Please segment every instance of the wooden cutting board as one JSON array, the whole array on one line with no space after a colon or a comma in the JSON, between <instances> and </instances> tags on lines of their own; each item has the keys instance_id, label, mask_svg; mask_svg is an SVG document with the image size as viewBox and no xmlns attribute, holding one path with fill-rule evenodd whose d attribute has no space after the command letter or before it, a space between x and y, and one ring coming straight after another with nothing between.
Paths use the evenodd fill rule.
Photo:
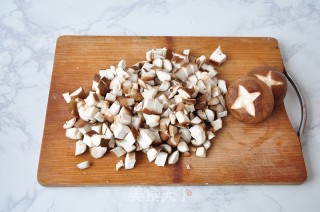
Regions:
<instances>
[{"instance_id":1,"label":"wooden cutting board","mask_svg":"<svg viewBox=\"0 0 320 212\"><path fill-rule=\"evenodd\" d=\"M227 61L217 69L219 73L218 77L226 80L228 85L236 79L244 75L250 70L258 66L273 66L280 70L284 69L277 40L270 38L237 38L215 37L141 37L63 36L58 39L56 49L45 124L38 171L38 182L44 186L74 186L97 185L176 185L180 184L189 185L232 184L299 184L306 180L307 175L301 148L299 140L290 123L283 104L277 107L270 118L260 124L246 124L236 121L231 115L223 119L223 129L217 132L215 141L208 153L206 158L199 158L193 155L189 157L181 157L177 164L160 167L148 162L146 157L143 153L137 154L136 168L127 171L123 169L117 172L114 165L120 160L109 152L101 159L93 159L88 152L80 156L74 157L75 141L65 138L65 131L61 126L72 117L67 111L67 105L62 96L63 92L71 92L81 86L88 92L90 89L94 73L118 63L120 59L126 59L128 66L145 59L145 52L153 48L165 47L170 51L181 52L185 49L191 49L191 54L198 56L203 54L208 57L219 44L228 57ZM85 160L92 161L92 166L85 170L79 170L75 165ZM189 163L191 169L186 168Z\"/></svg>"}]
</instances>

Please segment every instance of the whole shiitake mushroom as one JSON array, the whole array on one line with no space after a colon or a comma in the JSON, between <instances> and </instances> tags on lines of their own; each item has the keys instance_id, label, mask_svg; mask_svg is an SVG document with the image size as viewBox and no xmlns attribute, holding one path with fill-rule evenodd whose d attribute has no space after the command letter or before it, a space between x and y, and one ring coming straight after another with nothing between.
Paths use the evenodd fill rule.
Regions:
<instances>
[{"instance_id":1,"label":"whole shiitake mushroom","mask_svg":"<svg viewBox=\"0 0 320 212\"><path fill-rule=\"evenodd\" d=\"M230 112L237 120L248 123L256 123L261 121L265 119L272 113L274 104L274 100L273 96L272 91L266 84L255 77L249 76L245 76L235 81L229 86L228 91L226 95L226 101L227 107Z\"/></svg>"},{"instance_id":2,"label":"whole shiitake mushroom","mask_svg":"<svg viewBox=\"0 0 320 212\"><path fill-rule=\"evenodd\" d=\"M274 99L274 105L278 105L283 102L287 92L287 81L285 76L281 72L274 68L273 67L263 66L264 67L259 67L252 70L249 74L249 76L253 76L258 78L260 80L268 85L272 90L273 95Z\"/></svg>"}]
</instances>

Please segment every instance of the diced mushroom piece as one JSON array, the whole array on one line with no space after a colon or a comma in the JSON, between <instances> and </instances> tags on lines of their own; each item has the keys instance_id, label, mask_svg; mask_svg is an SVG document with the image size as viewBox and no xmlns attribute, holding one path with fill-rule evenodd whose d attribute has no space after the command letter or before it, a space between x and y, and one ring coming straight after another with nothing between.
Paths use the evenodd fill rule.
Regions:
<instances>
[{"instance_id":1,"label":"diced mushroom piece","mask_svg":"<svg viewBox=\"0 0 320 212\"><path fill-rule=\"evenodd\" d=\"M175 114L173 113L172 112L169 116L170 121L172 125L175 125L176 124L176 120L177 118Z\"/></svg>"},{"instance_id":2,"label":"diced mushroom piece","mask_svg":"<svg viewBox=\"0 0 320 212\"><path fill-rule=\"evenodd\" d=\"M140 132L138 136L137 140L141 147L144 149L148 148L155 140L155 138L152 132L148 129L143 129L141 128L139 132Z\"/></svg>"},{"instance_id":3,"label":"diced mushroom piece","mask_svg":"<svg viewBox=\"0 0 320 212\"><path fill-rule=\"evenodd\" d=\"M207 139L210 140L215 137L214 133L211 131L207 131Z\"/></svg>"},{"instance_id":4,"label":"diced mushroom piece","mask_svg":"<svg viewBox=\"0 0 320 212\"><path fill-rule=\"evenodd\" d=\"M70 94L70 96L72 99L81 98L79 99L84 99L85 97L85 93L82 87L78 88L77 90Z\"/></svg>"},{"instance_id":5,"label":"diced mushroom piece","mask_svg":"<svg viewBox=\"0 0 320 212\"><path fill-rule=\"evenodd\" d=\"M185 125L189 124L190 122L189 118L181 111L177 111L179 112L175 112L177 113L175 114L177 119L180 124Z\"/></svg>"},{"instance_id":6,"label":"diced mushroom piece","mask_svg":"<svg viewBox=\"0 0 320 212\"><path fill-rule=\"evenodd\" d=\"M177 150L173 152L168 158L168 164L176 164L178 162L179 158L179 151Z\"/></svg>"},{"instance_id":7,"label":"diced mushroom piece","mask_svg":"<svg viewBox=\"0 0 320 212\"><path fill-rule=\"evenodd\" d=\"M203 120L207 120L208 119L204 110L197 110L197 113L198 117L202 119Z\"/></svg>"},{"instance_id":8,"label":"diced mushroom piece","mask_svg":"<svg viewBox=\"0 0 320 212\"><path fill-rule=\"evenodd\" d=\"M160 145L161 151L166 152L169 154L173 153L172 152L172 147L170 145L166 144L162 144Z\"/></svg>"},{"instance_id":9,"label":"diced mushroom piece","mask_svg":"<svg viewBox=\"0 0 320 212\"><path fill-rule=\"evenodd\" d=\"M173 135L177 134L178 130L177 127L173 126L174 125L169 125L169 128L168 126L170 136L175 136Z\"/></svg>"},{"instance_id":10,"label":"diced mushroom piece","mask_svg":"<svg viewBox=\"0 0 320 212\"><path fill-rule=\"evenodd\" d=\"M152 62L152 64L160 68L162 68L163 64L163 62L161 58L155 58Z\"/></svg>"},{"instance_id":11,"label":"diced mushroom piece","mask_svg":"<svg viewBox=\"0 0 320 212\"><path fill-rule=\"evenodd\" d=\"M220 89L223 95L227 93L227 89L225 80L218 79L218 86Z\"/></svg>"},{"instance_id":12,"label":"diced mushroom piece","mask_svg":"<svg viewBox=\"0 0 320 212\"><path fill-rule=\"evenodd\" d=\"M197 125L203 122L202 119L201 119L197 116L196 116L191 120L191 124L196 125Z\"/></svg>"},{"instance_id":13,"label":"diced mushroom piece","mask_svg":"<svg viewBox=\"0 0 320 212\"><path fill-rule=\"evenodd\" d=\"M166 57L167 49L165 48L161 48L163 49L153 49L147 52L146 54L146 58L149 62L150 61L156 58L164 58Z\"/></svg>"},{"instance_id":14,"label":"diced mushroom piece","mask_svg":"<svg viewBox=\"0 0 320 212\"><path fill-rule=\"evenodd\" d=\"M132 117L131 125L129 126L136 128L134 129L139 130L141 127L143 123L143 120L142 115L136 115Z\"/></svg>"},{"instance_id":15,"label":"diced mushroom piece","mask_svg":"<svg viewBox=\"0 0 320 212\"><path fill-rule=\"evenodd\" d=\"M156 159L157 155L159 151L154 148L150 148L147 152L147 157L149 162L151 162Z\"/></svg>"},{"instance_id":16,"label":"diced mushroom piece","mask_svg":"<svg viewBox=\"0 0 320 212\"><path fill-rule=\"evenodd\" d=\"M220 96L222 93L219 87L218 86L214 86L212 91L212 95L210 95L214 98Z\"/></svg>"},{"instance_id":17,"label":"diced mushroom piece","mask_svg":"<svg viewBox=\"0 0 320 212\"><path fill-rule=\"evenodd\" d=\"M101 140L106 137L103 135L94 134L93 136L92 134L91 141L93 145L93 146L97 147L101 145Z\"/></svg>"},{"instance_id":18,"label":"diced mushroom piece","mask_svg":"<svg viewBox=\"0 0 320 212\"><path fill-rule=\"evenodd\" d=\"M95 131L96 133L101 134L102 128L102 123L96 123L91 126L91 130Z\"/></svg>"},{"instance_id":19,"label":"diced mushroom piece","mask_svg":"<svg viewBox=\"0 0 320 212\"><path fill-rule=\"evenodd\" d=\"M211 122L211 124L213 128L214 132L215 132L222 128L222 122L221 118L216 119L215 121Z\"/></svg>"},{"instance_id":20,"label":"diced mushroom piece","mask_svg":"<svg viewBox=\"0 0 320 212\"><path fill-rule=\"evenodd\" d=\"M180 141L178 144L177 149L181 152L183 153L189 151L189 148L187 143L183 141Z\"/></svg>"},{"instance_id":21,"label":"diced mushroom piece","mask_svg":"<svg viewBox=\"0 0 320 212\"><path fill-rule=\"evenodd\" d=\"M179 133L176 134L170 137L167 141L168 144L173 147L177 147L178 144L180 140L181 136L181 134Z\"/></svg>"},{"instance_id":22,"label":"diced mushroom piece","mask_svg":"<svg viewBox=\"0 0 320 212\"><path fill-rule=\"evenodd\" d=\"M155 164L158 166L164 167L165 165L168 154L169 153L163 152L159 152L155 160Z\"/></svg>"},{"instance_id":23,"label":"diced mushroom piece","mask_svg":"<svg viewBox=\"0 0 320 212\"><path fill-rule=\"evenodd\" d=\"M221 111L223 112L218 112L217 114L217 118L221 118L227 116L228 112L226 111Z\"/></svg>"},{"instance_id":24,"label":"diced mushroom piece","mask_svg":"<svg viewBox=\"0 0 320 212\"><path fill-rule=\"evenodd\" d=\"M162 83L159 88L159 91L167 91L170 87L170 82L168 81L162 81Z\"/></svg>"},{"instance_id":25,"label":"diced mushroom piece","mask_svg":"<svg viewBox=\"0 0 320 212\"><path fill-rule=\"evenodd\" d=\"M201 67L203 64L204 63L206 62L206 57L203 55L201 56L200 57L196 59L196 64L199 66L197 67Z\"/></svg>"},{"instance_id":26,"label":"diced mushroom piece","mask_svg":"<svg viewBox=\"0 0 320 212\"><path fill-rule=\"evenodd\" d=\"M108 111L108 113L110 113L112 115L117 115L119 113L121 106L119 102L117 101L113 102L113 103L110 107Z\"/></svg>"},{"instance_id":27,"label":"diced mushroom piece","mask_svg":"<svg viewBox=\"0 0 320 212\"><path fill-rule=\"evenodd\" d=\"M166 72L171 72L172 70L172 64L170 60L166 59L164 59L163 62L163 68L164 68Z\"/></svg>"},{"instance_id":28,"label":"diced mushroom piece","mask_svg":"<svg viewBox=\"0 0 320 212\"><path fill-rule=\"evenodd\" d=\"M90 148L90 152L91 156L97 159L102 157L106 152L107 151L107 147L103 147L99 146L100 147L94 147Z\"/></svg>"},{"instance_id":29,"label":"diced mushroom piece","mask_svg":"<svg viewBox=\"0 0 320 212\"><path fill-rule=\"evenodd\" d=\"M225 100L222 95L219 95L218 98L220 102L220 103L223 107L225 110L226 106ZM223 111L218 111L221 112Z\"/></svg>"},{"instance_id":30,"label":"diced mushroom piece","mask_svg":"<svg viewBox=\"0 0 320 212\"><path fill-rule=\"evenodd\" d=\"M170 81L171 79L171 74L167 72L158 70L157 69L156 74L158 79L162 82L166 81Z\"/></svg>"},{"instance_id":31,"label":"diced mushroom piece","mask_svg":"<svg viewBox=\"0 0 320 212\"><path fill-rule=\"evenodd\" d=\"M141 75L140 79L146 83L148 81L154 80L155 76L156 78L156 74L155 70L151 70L147 71L145 69L141 69Z\"/></svg>"},{"instance_id":32,"label":"diced mushroom piece","mask_svg":"<svg viewBox=\"0 0 320 212\"><path fill-rule=\"evenodd\" d=\"M66 130L66 137L72 139L77 140L82 139L83 135L82 134L78 129L79 128L70 128Z\"/></svg>"},{"instance_id":33,"label":"diced mushroom piece","mask_svg":"<svg viewBox=\"0 0 320 212\"><path fill-rule=\"evenodd\" d=\"M64 130L65 129L69 129L69 128L73 127L76 122L76 118L73 118L69 120L63 125Z\"/></svg>"},{"instance_id":34,"label":"diced mushroom piece","mask_svg":"<svg viewBox=\"0 0 320 212\"><path fill-rule=\"evenodd\" d=\"M120 157L124 155L125 153L126 155L126 152L122 147L118 146L109 151L111 152L117 156L118 157Z\"/></svg>"},{"instance_id":35,"label":"diced mushroom piece","mask_svg":"<svg viewBox=\"0 0 320 212\"><path fill-rule=\"evenodd\" d=\"M211 98L208 100L208 104L209 106L216 105L220 103L220 101L216 96L215 98Z\"/></svg>"},{"instance_id":36,"label":"diced mushroom piece","mask_svg":"<svg viewBox=\"0 0 320 212\"><path fill-rule=\"evenodd\" d=\"M170 90L166 91L170 93L168 97L168 99L170 99L174 97L178 91L178 90L180 87L180 85L175 85L170 88L168 89Z\"/></svg>"},{"instance_id":37,"label":"diced mushroom piece","mask_svg":"<svg viewBox=\"0 0 320 212\"><path fill-rule=\"evenodd\" d=\"M105 101L106 100L110 102L114 102L116 100L116 96L110 93L107 93L105 97Z\"/></svg>"},{"instance_id":38,"label":"diced mushroom piece","mask_svg":"<svg viewBox=\"0 0 320 212\"><path fill-rule=\"evenodd\" d=\"M205 158L206 156L206 149L203 147L198 147L196 150L196 156L199 157Z\"/></svg>"},{"instance_id":39,"label":"diced mushroom piece","mask_svg":"<svg viewBox=\"0 0 320 212\"><path fill-rule=\"evenodd\" d=\"M90 120L95 121L94 115L95 116L99 111L99 109L93 106L90 106L86 108L85 112L85 116Z\"/></svg>"},{"instance_id":40,"label":"diced mushroom piece","mask_svg":"<svg viewBox=\"0 0 320 212\"><path fill-rule=\"evenodd\" d=\"M215 115L213 111L209 109L205 109L205 113L208 121L210 122L214 121Z\"/></svg>"},{"instance_id":41,"label":"diced mushroom piece","mask_svg":"<svg viewBox=\"0 0 320 212\"><path fill-rule=\"evenodd\" d=\"M183 82L186 82L189 76L187 71L186 68L179 68L175 73L175 77Z\"/></svg>"},{"instance_id":42,"label":"diced mushroom piece","mask_svg":"<svg viewBox=\"0 0 320 212\"><path fill-rule=\"evenodd\" d=\"M123 162L123 160L120 160L116 165L116 171L117 171L121 170L119 169L125 166Z\"/></svg>"},{"instance_id":43,"label":"diced mushroom piece","mask_svg":"<svg viewBox=\"0 0 320 212\"><path fill-rule=\"evenodd\" d=\"M151 114L155 114L158 115L162 113L163 108L163 104L159 101L156 99L146 98L148 99L145 99L142 112L149 115Z\"/></svg>"},{"instance_id":44,"label":"diced mushroom piece","mask_svg":"<svg viewBox=\"0 0 320 212\"><path fill-rule=\"evenodd\" d=\"M80 115L77 106L77 102L75 100L71 100L69 104L68 105L68 110L70 113L71 114L76 117L78 117Z\"/></svg>"},{"instance_id":45,"label":"diced mushroom piece","mask_svg":"<svg viewBox=\"0 0 320 212\"><path fill-rule=\"evenodd\" d=\"M112 136L109 140L107 147L110 148L115 148L115 138Z\"/></svg>"},{"instance_id":46,"label":"diced mushroom piece","mask_svg":"<svg viewBox=\"0 0 320 212\"><path fill-rule=\"evenodd\" d=\"M126 170L134 168L134 166L136 161L135 152L130 152L126 154L125 161L125 168Z\"/></svg>"},{"instance_id":47,"label":"diced mushroom piece","mask_svg":"<svg viewBox=\"0 0 320 212\"><path fill-rule=\"evenodd\" d=\"M128 107L133 105L134 104L134 100L133 98L119 97L118 100L120 105L123 106L124 106Z\"/></svg>"},{"instance_id":48,"label":"diced mushroom piece","mask_svg":"<svg viewBox=\"0 0 320 212\"><path fill-rule=\"evenodd\" d=\"M116 70L116 73L119 78L120 78L121 82L123 82L130 77L128 73L123 69L120 67L119 66Z\"/></svg>"},{"instance_id":49,"label":"diced mushroom piece","mask_svg":"<svg viewBox=\"0 0 320 212\"><path fill-rule=\"evenodd\" d=\"M127 108L128 107L123 106L120 111L118 115L119 119L119 121L121 124L128 125L131 123L132 119L131 111Z\"/></svg>"},{"instance_id":50,"label":"diced mushroom piece","mask_svg":"<svg viewBox=\"0 0 320 212\"><path fill-rule=\"evenodd\" d=\"M144 114L143 112L143 116L145 120L147 125L150 127L158 127L160 123L160 115L152 115Z\"/></svg>"},{"instance_id":51,"label":"diced mushroom piece","mask_svg":"<svg viewBox=\"0 0 320 212\"><path fill-rule=\"evenodd\" d=\"M94 115L94 119L97 120L97 121L102 123L103 121L104 123L104 115L100 112L98 112Z\"/></svg>"},{"instance_id":52,"label":"diced mushroom piece","mask_svg":"<svg viewBox=\"0 0 320 212\"><path fill-rule=\"evenodd\" d=\"M141 93L144 99L154 99L156 96L158 92L158 89L154 88L150 89L144 89L144 92Z\"/></svg>"},{"instance_id":53,"label":"diced mushroom piece","mask_svg":"<svg viewBox=\"0 0 320 212\"><path fill-rule=\"evenodd\" d=\"M210 140L206 140L203 145L206 150L207 150L211 147L211 143Z\"/></svg>"},{"instance_id":54,"label":"diced mushroom piece","mask_svg":"<svg viewBox=\"0 0 320 212\"><path fill-rule=\"evenodd\" d=\"M210 61L212 61L215 65L220 66L226 59L227 57L221 50L219 45L218 48L214 51L210 57Z\"/></svg>"},{"instance_id":55,"label":"diced mushroom piece","mask_svg":"<svg viewBox=\"0 0 320 212\"><path fill-rule=\"evenodd\" d=\"M184 51L183 49L183 54L189 56L190 54L190 49L185 49Z\"/></svg>"},{"instance_id":56,"label":"diced mushroom piece","mask_svg":"<svg viewBox=\"0 0 320 212\"><path fill-rule=\"evenodd\" d=\"M127 149L128 150L129 148L128 147L131 147L136 141L138 136L138 132L135 128L131 128L129 132L124 139L124 142L126 142L127 148L126 149L124 145L124 147L128 153Z\"/></svg>"},{"instance_id":57,"label":"diced mushroom piece","mask_svg":"<svg viewBox=\"0 0 320 212\"><path fill-rule=\"evenodd\" d=\"M82 169L80 170L86 169L90 167L90 162L88 161L84 161L80 163L75 166L80 169Z\"/></svg>"},{"instance_id":58,"label":"diced mushroom piece","mask_svg":"<svg viewBox=\"0 0 320 212\"><path fill-rule=\"evenodd\" d=\"M122 139L129 133L130 129L129 127L120 123L116 123L118 124L112 124L111 127L110 127L113 132L115 138L120 139Z\"/></svg>"},{"instance_id":59,"label":"diced mushroom piece","mask_svg":"<svg viewBox=\"0 0 320 212\"><path fill-rule=\"evenodd\" d=\"M192 144L196 146L200 146L205 142L206 138L205 132L203 127L199 125L195 125L189 129L190 132L192 137L195 139L191 140Z\"/></svg>"},{"instance_id":60,"label":"diced mushroom piece","mask_svg":"<svg viewBox=\"0 0 320 212\"><path fill-rule=\"evenodd\" d=\"M96 104L96 107L101 108L101 109L104 108L108 109L110 105L110 102L109 101L101 100Z\"/></svg>"},{"instance_id":61,"label":"diced mushroom piece","mask_svg":"<svg viewBox=\"0 0 320 212\"><path fill-rule=\"evenodd\" d=\"M94 145L91 139L94 134L94 132L90 131L88 133L84 134L83 141L89 148L94 147Z\"/></svg>"},{"instance_id":62,"label":"diced mushroom piece","mask_svg":"<svg viewBox=\"0 0 320 212\"><path fill-rule=\"evenodd\" d=\"M63 93L62 95L66 102L66 103L70 103L71 99L70 95L67 91L66 93Z\"/></svg>"},{"instance_id":63,"label":"diced mushroom piece","mask_svg":"<svg viewBox=\"0 0 320 212\"><path fill-rule=\"evenodd\" d=\"M83 154L86 150L87 149L87 145L81 140L80 140L76 142L75 155L75 156Z\"/></svg>"},{"instance_id":64,"label":"diced mushroom piece","mask_svg":"<svg viewBox=\"0 0 320 212\"><path fill-rule=\"evenodd\" d=\"M189 143L191 140L191 135L190 131L186 128L180 128L179 131L181 134L181 138L187 143Z\"/></svg>"},{"instance_id":65,"label":"diced mushroom piece","mask_svg":"<svg viewBox=\"0 0 320 212\"><path fill-rule=\"evenodd\" d=\"M118 66L119 67L124 70L126 69L126 61L123 59L119 61Z\"/></svg>"}]
</instances>

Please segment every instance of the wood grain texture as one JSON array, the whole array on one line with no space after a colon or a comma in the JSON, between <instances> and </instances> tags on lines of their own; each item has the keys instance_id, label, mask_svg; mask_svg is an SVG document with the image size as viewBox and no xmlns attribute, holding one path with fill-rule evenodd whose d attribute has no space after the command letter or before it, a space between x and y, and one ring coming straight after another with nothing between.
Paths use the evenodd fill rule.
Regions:
<instances>
[{"instance_id":1,"label":"wood grain texture","mask_svg":"<svg viewBox=\"0 0 320 212\"><path fill-rule=\"evenodd\" d=\"M132 170L127 171L123 169L117 172L114 165L120 160L108 151L102 159L93 159L88 152L80 156L74 157L75 141L65 138L65 130L61 127L71 116L67 111L67 106L61 94L65 92L71 92L81 86L88 92L91 87L93 74L117 62L121 59L125 59L129 65L145 59L145 52L153 48L167 47L169 51L181 52L183 49L190 48L192 55L199 56L203 54L208 57L219 44L228 57L227 61L217 69L219 73L218 77L226 80L228 85L236 79L246 74L252 69L259 66L272 66L283 71L283 66L277 40L270 38L234 38L212 37L114 37L92 36L63 36L58 39L56 49L45 124L38 171L38 180L41 185L48 186L118 185L175 185L246 184L299 184L306 180L307 175L300 143L289 121L283 104L277 107L269 119L259 124L246 124L236 121L231 115L223 119L224 128L216 133L216 138L206 158L199 158L193 155L189 157L182 157L176 165L168 165L163 168L147 161L146 155L140 152L137 156L136 167ZM92 166L87 170L78 170L75 165L85 160L92 161ZM191 166L190 170L186 169L187 164Z\"/></svg>"}]
</instances>

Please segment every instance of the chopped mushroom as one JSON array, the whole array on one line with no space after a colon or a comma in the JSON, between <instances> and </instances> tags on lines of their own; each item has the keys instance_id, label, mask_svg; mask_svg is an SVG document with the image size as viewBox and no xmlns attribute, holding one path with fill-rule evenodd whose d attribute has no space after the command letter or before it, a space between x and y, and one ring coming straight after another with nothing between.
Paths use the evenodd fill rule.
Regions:
<instances>
[{"instance_id":1,"label":"chopped mushroom","mask_svg":"<svg viewBox=\"0 0 320 212\"><path fill-rule=\"evenodd\" d=\"M119 171L119 169L125 166L123 162L123 160L120 160L116 165L116 171Z\"/></svg>"},{"instance_id":2,"label":"chopped mushroom","mask_svg":"<svg viewBox=\"0 0 320 212\"><path fill-rule=\"evenodd\" d=\"M227 56L223 53L222 52L220 48L220 45L212 54L210 57L210 61L212 61L215 65L219 66L226 60Z\"/></svg>"},{"instance_id":3,"label":"chopped mushroom","mask_svg":"<svg viewBox=\"0 0 320 212\"><path fill-rule=\"evenodd\" d=\"M136 160L135 156L135 152L129 152L131 153L127 153L125 159L125 169L130 169L134 168L134 167Z\"/></svg>"},{"instance_id":4,"label":"chopped mushroom","mask_svg":"<svg viewBox=\"0 0 320 212\"><path fill-rule=\"evenodd\" d=\"M113 153L118 157L120 157L124 155L125 153L126 155L126 152L122 147L118 146L117 147L112 149L112 150L109 151Z\"/></svg>"},{"instance_id":5,"label":"chopped mushroom","mask_svg":"<svg viewBox=\"0 0 320 212\"><path fill-rule=\"evenodd\" d=\"M90 162L88 161L84 161L76 165L78 167L76 168L82 169L80 170L86 169L90 167Z\"/></svg>"},{"instance_id":6,"label":"chopped mushroom","mask_svg":"<svg viewBox=\"0 0 320 212\"><path fill-rule=\"evenodd\" d=\"M62 94L64 99L65 99L66 103L70 103L71 102L71 98L69 93L67 92Z\"/></svg>"},{"instance_id":7,"label":"chopped mushroom","mask_svg":"<svg viewBox=\"0 0 320 212\"><path fill-rule=\"evenodd\" d=\"M71 139L76 139L74 140L82 139L83 135L81 133L78 129L79 128L68 128L70 129L66 129L66 137L70 138Z\"/></svg>"},{"instance_id":8,"label":"chopped mushroom","mask_svg":"<svg viewBox=\"0 0 320 212\"><path fill-rule=\"evenodd\" d=\"M83 154L86 150L87 149L87 145L81 140L77 141L76 143L75 156Z\"/></svg>"},{"instance_id":9,"label":"chopped mushroom","mask_svg":"<svg viewBox=\"0 0 320 212\"><path fill-rule=\"evenodd\" d=\"M199 157L206 157L206 149L203 147L198 147L196 150L196 156Z\"/></svg>"},{"instance_id":10,"label":"chopped mushroom","mask_svg":"<svg viewBox=\"0 0 320 212\"><path fill-rule=\"evenodd\" d=\"M195 139L191 140L191 143L196 146L200 146L201 145L205 142L206 138L206 137L205 133L204 128L199 125L196 125L194 126L189 129L192 137Z\"/></svg>"},{"instance_id":11,"label":"chopped mushroom","mask_svg":"<svg viewBox=\"0 0 320 212\"><path fill-rule=\"evenodd\" d=\"M94 147L90 148L90 152L91 156L97 159L102 157L106 152L107 151L107 147L102 147L98 146L100 147Z\"/></svg>"},{"instance_id":12,"label":"chopped mushroom","mask_svg":"<svg viewBox=\"0 0 320 212\"><path fill-rule=\"evenodd\" d=\"M178 162L179 158L179 151L177 150L173 152L168 158L168 164L174 164Z\"/></svg>"},{"instance_id":13,"label":"chopped mushroom","mask_svg":"<svg viewBox=\"0 0 320 212\"><path fill-rule=\"evenodd\" d=\"M156 159L157 155L159 151L158 151L154 148L150 148L147 152L147 157L149 162L151 162Z\"/></svg>"},{"instance_id":14,"label":"chopped mushroom","mask_svg":"<svg viewBox=\"0 0 320 212\"><path fill-rule=\"evenodd\" d=\"M155 164L158 166L160 166L164 167L164 165L165 165L168 154L168 153L163 152L159 152L155 160Z\"/></svg>"},{"instance_id":15,"label":"chopped mushroom","mask_svg":"<svg viewBox=\"0 0 320 212\"><path fill-rule=\"evenodd\" d=\"M73 118L71 119L64 124L63 127L64 129L68 129L72 127L73 127L76 122L76 118Z\"/></svg>"},{"instance_id":16,"label":"chopped mushroom","mask_svg":"<svg viewBox=\"0 0 320 212\"><path fill-rule=\"evenodd\" d=\"M124 162L120 160L116 165L117 172L123 166L127 169L134 168L136 160L135 152L141 151L145 153L149 162L153 162L158 166L177 163L180 155L186 157L194 153L199 157L206 157L206 151L211 147L216 131L222 128L222 118L228 115L226 102L224 96L227 92L226 81L217 78L218 71L207 61L206 56L197 57L190 55L190 49L186 49L181 53L172 52L171 58L167 58L167 48L151 49L146 54L147 61L141 61L129 67L125 60L120 60L118 64L109 68L100 70L93 78L91 90L86 94L82 86L71 93L66 92L61 95L68 104L68 110L74 117L65 123L63 127L66 131L66 137L77 140L75 147L75 155L81 155L89 148L91 156L98 159L106 154L107 148L118 157L126 156ZM210 57L210 61L217 65L222 64L226 58L219 46ZM89 162L85 161L80 167L89 167Z\"/></svg>"}]
</instances>

